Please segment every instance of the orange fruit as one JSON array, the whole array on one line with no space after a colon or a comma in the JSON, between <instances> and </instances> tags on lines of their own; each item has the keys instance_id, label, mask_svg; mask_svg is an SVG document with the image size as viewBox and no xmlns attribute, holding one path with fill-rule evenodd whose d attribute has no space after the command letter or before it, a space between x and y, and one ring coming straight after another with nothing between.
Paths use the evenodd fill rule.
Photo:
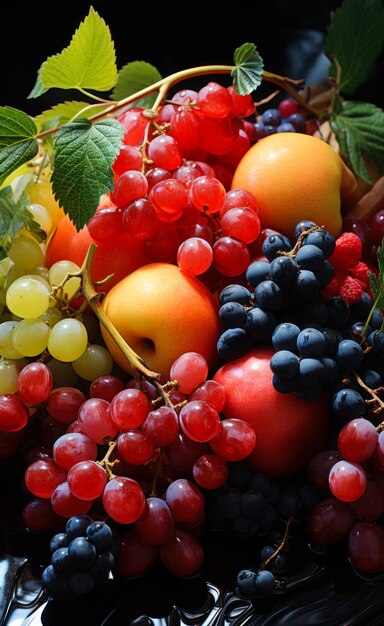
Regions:
<instances>
[{"instance_id":1,"label":"orange fruit","mask_svg":"<svg viewBox=\"0 0 384 626\"><path fill-rule=\"evenodd\" d=\"M98 281L113 273L113 277L102 285L95 288L99 291L107 292L124 277L141 266L150 262L144 251L144 244L126 234L122 234L103 244L98 244L93 263L93 280ZM93 241L86 226L78 232L67 215L59 223L47 246L45 261L48 268L59 260L69 260L81 266L84 260L89 246Z\"/></svg>"},{"instance_id":2,"label":"orange fruit","mask_svg":"<svg viewBox=\"0 0 384 626\"><path fill-rule=\"evenodd\" d=\"M242 188L252 193L259 205L259 215L262 227L269 227L292 238L295 225L303 219L310 220L324 227L336 236L340 235L342 224L341 208L343 196L349 196L353 187L357 185L356 179L338 154L326 142L311 135L286 132L268 136L255 143L245 154L235 170L232 182L232 188Z\"/></svg>"},{"instance_id":3,"label":"orange fruit","mask_svg":"<svg viewBox=\"0 0 384 626\"><path fill-rule=\"evenodd\" d=\"M148 367L154 371L161 373L163 383L168 380L170 368L176 358L185 352L197 352L204 356L211 368L217 360L216 344L219 335L218 306L217 299L199 279L184 274L176 265L165 263L153 263L142 267L130 274L111 289L102 302L103 309L114 326L133 350L143 358ZM102 326L102 333L107 346L114 359L121 368L132 373L129 363L106 329Z\"/></svg>"}]
</instances>

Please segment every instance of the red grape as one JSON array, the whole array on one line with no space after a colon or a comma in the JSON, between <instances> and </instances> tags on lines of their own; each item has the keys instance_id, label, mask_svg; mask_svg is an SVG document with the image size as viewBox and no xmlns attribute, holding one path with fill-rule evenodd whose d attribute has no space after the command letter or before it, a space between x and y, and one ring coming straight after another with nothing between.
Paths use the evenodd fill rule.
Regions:
<instances>
[{"instance_id":1,"label":"red grape","mask_svg":"<svg viewBox=\"0 0 384 626\"><path fill-rule=\"evenodd\" d=\"M25 427L28 421L29 415L27 408L19 399L15 394L0 394L0 428L7 432L11 432L18 431Z\"/></svg>"},{"instance_id":2,"label":"red grape","mask_svg":"<svg viewBox=\"0 0 384 626\"><path fill-rule=\"evenodd\" d=\"M117 440L117 444L118 450L122 458L132 465L143 465L149 461L154 455L154 447L151 441L141 430L136 429L132 429L127 432L121 433Z\"/></svg>"},{"instance_id":3,"label":"red grape","mask_svg":"<svg viewBox=\"0 0 384 626\"><path fill-rule=\"evenodd\" d=\"M227 461L239 461L245 459L252 451L256 444L256 436L255 431L251 425L240 419L232 418L221 421L221 430L209 443L214 453Z\"/></svg>"},{"instance_id":4,"label":"red grape","mask_svg":"<svg viewBox=\"0 0 384 626\"><path fill-rule=\"evenodd\" d=\"M53 377L51 372L47 366L41 362L32 362L23 367L23 368L19 374L17 383L19 396L22 402L31 405L38 405L46 400L52 390L53 382Z\"/></svg>"},{"instance_id":5,"label":"red grape","mask_svg":"<svg viewBox=\"0 0 384 626\"><path fill-rule=\"evenodd\" d=\"M354 525L349 535L348 546L348 551L353 565L358 569L364 572L371 573L376 573L384 570L384 529L375 522L359 522Z\"/></svg>"},{"instance_id":6,"label":"red grape","mask_svg":"<svg viewBox=\"0 0 384 626\"><path fill-rule=\"evenodd\" d=\"M368 460L373 454L376 448L378 439L378 434L374 425L368 420L364 418L356 418L346 423L341 430L338 437L338 448L342 456L347 460L357 462L362 462Z\"/></svg>"},{"instance_id":7,"label":"red grape","mask_svg":"<svg viewBox=\"0 0 384 626\"><path fill-rule=\"evenodd\" d=\"M331 469L329 475L329 486L334 496L344 502L352 502L361 498L365 491L367 482L367 477L363 468L356 463L353 463L349 461L341 460L336 463Z\"/></svg>"},{"instance_id":8,"label":"red grape","mask_svg":"<svg viewBox=\"0 0 384 626\"><path fill-rule=\"evenodd\" d=\"M323 545L330 545L335 544L342 540L349 532L354 522L354 518L347 504L344 503L335 498L331 497L323 500L315 504L308 514L307 525L309 537L318 544Z\"/></svg>"},{"instance_id":9,"label":"red grape","mask_svg":"<svg viewBox=\"0 0 384 626\"><path fill-rule=\"evenodd\" d=\"M182 478L176 480L169 485L165 494L165 499L172 513L175 522L193 522L200 517L204 509L204 498L199 488L193 483L186 479Z\"/></svg>"},{"instance_id":10,"label":"red grape","mask_svg":"<svg viewBox=\"0 0 384 626\"><path fill-rule=\"evenodd\" d=\"M175 576L186 576L191 575L197 571L202 565L204 560L204 555L203 550L198 540L185 530L177 528L168 540L168 541L160 546L160 555L163 563Z\"/></svg>"},{"instance_id":11,"label":"red grape","mask_svg":"<svg viewBox=\"0 0 384 626\"><path fill-rule=\"evenodd\" d=\"M66 481L66 474L51 458L37 460L28 467L25 473L25 485L32 494L41 498L50 498L56 487Z\"/></svg>"},{"instance_id":12,"label":"red grape","mask_svg":"<svg viewBox=\"0 0 384 626\"><path fill-rule=\"evenodd\" d=\"M156 497L147 498L145 510L139 519L135 522L135 528L138 535L146 542L151 545L162 545L170 536L174 527L173 517L170 509L167 503L160 498Z\"/></svg>"},{"instance_id":13,"label":"red grape","mask_svg":"<svg viewBox=\"0 0 384 626\"><path fill-rule=\"evenodd\" d=\"M97 445L86 435L79 432L72 432L63 435L56 440L53 446L53 458L56 464L67 471L74 465L80 461L89 460L95 460L97 457Z\"/></svg>"},{"instance_id":14,"label":"red grape","mask_svg":"<svg viewBox=\"0 0 384 626\"><path fill-rule=\"evenodd\" d=\"M180 391L185 394L189 394L196 386L206 380L208 373L208 365L206 359L200 354L196 352L186 352L179 356L172 365L170 371L170 380L177 380L179 392Z\"/></svg>"},{"instance_id":15,"label":"red grape","mask_svg":"<svg viewBox=\"0 0 384 626\"><path fill-rule=\"evenodd\" d=\"M101 496L107 481L107 475L105 470L99 464L94 461L88 460L81 461L70 468L67 477L68 485L71 492L74 496L82 500L93 500Z\"/></svg>"},{"instance_id":16,"label":"red grape","mask_svg":"<svg viewBox=\"0 0 384 626\"><path fill-rule=\"evenodd\" d=\"M151 407L148 399L142 391L132 388L127 388L118 393L113 399L110 406L111 418L120 430L128 430L132 428L136 428L140 426L147 416Z\"/></svg>"},{"instance_id":17,"label":"red grape","mask_svg":"<svg viewBox=\"0 0 384 626\"><path fill-rule=\"evenodd\" d=\"M126 477L116 477L109 481L104 490L103 499L103 505L108 515L117 522L123 524L130 524L136 521L142 514L144 510L146 500L141 486L135 481Z\"/></svg>"},{"instance_id":18,"label":"red grape","mask_svg":"<svg viewBox=\"0 0 384 626\"><path fill-rule=\"evenodd\" d=\"M146 436L152 443L155 447L162 447L170 445L176 438L179 432L179 420L176 412L171 407L163 406L158 409L150 411L147 417L141 427Z\"/></svg>"},{"instance_id":19,"label":"red grape","mask_svg":"<svg viewBox=\"0 0 384 626\"><path fill-rule=\"evenodd\" d=\"M221 458L215 455L207 454L198 458L193 467L193 476L198 485L206 489L216 489L222 486L228 478L229 471L226 462Z\"/></svg>"}]
</instances>

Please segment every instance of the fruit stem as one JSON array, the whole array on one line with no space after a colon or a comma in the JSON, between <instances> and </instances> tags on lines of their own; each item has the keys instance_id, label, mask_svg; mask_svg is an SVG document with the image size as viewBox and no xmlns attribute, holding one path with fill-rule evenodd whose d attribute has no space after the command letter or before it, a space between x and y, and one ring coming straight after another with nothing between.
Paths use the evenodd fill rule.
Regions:
<instances>
[{"instance_id":1,"label":"fruit stem","mask_svg":"<svg viewBox=\"0 0 384 626\"><path fill-rule=\"evenodd\" d=\"M178 71L126 97L121 100L111 104L101 112L96 113L88 118L90 122L94 122L142 98L147 96L156 91L161 90L162 97L170 87L192 76L202 76L212 74L231 74L236 66L230 65L214 65L199 66ZM303 80L296 80L267 71L263 71L262 76L265 81L275 84L292 96L303 108L317 117L322 117L325 112L315 108L308 104L302 96L301 97L293 86L297 87L302 84ZM40 138L54 133L61 129L61 125L38 133L35 138Z\"/></svg>"},{"instance_id":2,"label":"fruit stem","mask_svg":"<svg viewBox=\"0 0 384 626\"><path fill-rule=\"evenodd\" d=\"M101 467L103 467L107 474L109 480L110 480L116 477L115 476L112 471L111 469L116 462L116 461L111 462L109 459L112 453L115 449L117 445L117 440L113 440L108 442L108 450L102 460L97 462Z\"/></svg>"},{"instance_id":3,"label":"fruit stem","mask_svg":"<svg viewBox=\"0 0 384 626\"><path fill-rule=\"evenodd\" d=\"M121 350L132 368L141 372L143 375L151 380L158 381L161 379L161 374L153 371L148 368L143 360L126 342L117 330L102 308L100 301L101 294L95 291L91 276L91 271L92 263L97 247L94 243L90 243L89 247L81 269L76 275L81 275L82 279L82 292L89 305L96 315L101 323Z\"/></svg>"},{"instance_id":4,"label":"fruit stem","mask_svg":"<svg viewBox=\"0 0 384 626\"><path fill-rule=\"evenodd\" d=\"M269 557L260 565L259 570L264 570L275 557L281 552L282 552L286 545L288 541L289 537L289 531L291 523L293 522L294 518L292 515L288 520L286 524L285 531L282 541L270 557Z\"/></svg>"},{"instance_id":5,"label":"fruit stem","mask_svg":"<svg viewBox=\"0 0 384 626\"><path fill-rule=\"evenodd\" d=\"M378 404L380 408L377 408L376 411L381 413L384 409L384 403L376 393L371 388L367 386L361 378L359 374L354 370L352 370L353 375L358 383L373 399L366 402L370 403L374 403ZM384 422L377 427L379 433L384 429Z\"/></svg>"}]
</instances>

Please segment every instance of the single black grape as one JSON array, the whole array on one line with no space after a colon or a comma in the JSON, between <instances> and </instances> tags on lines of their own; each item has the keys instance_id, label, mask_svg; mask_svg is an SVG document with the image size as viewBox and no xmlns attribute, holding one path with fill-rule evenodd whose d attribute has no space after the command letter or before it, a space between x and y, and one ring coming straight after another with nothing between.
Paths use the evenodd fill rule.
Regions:
<instances>
[{"instance_id":1,"label":"single black grape","mask_svg":"<svg viewBox=\"0 0 384 626\"><path fill-rule=\"evenodd\" d=\"M243 326L244 331L254 340L260 342L266 342L270 341L272 334L278 323L277 318L274 312L265 310L262 308L257 306L247 311L247 318Z\"/></svg>"},{"instance_id":2,"label":"single black grape","mask_svg":"<svg viewBox=\"0 0 384 626\"><path fill-rule=\"evenodd\" d=\"M106 550L108 550L111 545L113 537L112 531L108 524L102 521L94 521L87 527L86 534L88 541L95 546L98 552L103 552Z\"/></svg>"},{"instance_id":3,"label":"single black grape","mask_svg":"<svg viewBox=\"0 0 384 626\"><path fill-rule=\"evenodd\" d=\"M247 282L255 288L259 283L263 282L266 278L270 276L270 269L271 265L269 261L263 260L256 260L251 263L246 270L245 275Z\"/></svg>"},{"instance_id":4,"label":"single black grape","mask_svg":"<svg viewBox=\"0 0 384 626\"><path fill-rule=\"evenodd\" d=\"M292 249L292 245L288 238L284 235L280 234L272 234L267 237L264 241L262 247L263 254L266 256L269 261L272 261L275 257L279 256L277 252L288 252Z\"/></svg>"},{"instance_id":5,"label":"single black grape","mask_svg":"<svg viewBox=\"0 0 384 626\"><path fill-rule=\"evenodd\" d=\"M241 285L235 284L231 284L227 286L220 292L219 299L221 306L227 302L237 302L244 305L249 305L251 296L251 292L245 287Z\"/></svg>"},{"instance_id":6,"label":"single black grape","mask_svg":"<svg viewBox=\"0 0 384 626\"><path fill-rule=\"evenodd\" d=\"M230 361L245 355L250 350L254 343L253 338L244 329L238 328L225 330L220 336L217 343L217 351L220 357L226 361Z\"/></svg>"}]
</instances>

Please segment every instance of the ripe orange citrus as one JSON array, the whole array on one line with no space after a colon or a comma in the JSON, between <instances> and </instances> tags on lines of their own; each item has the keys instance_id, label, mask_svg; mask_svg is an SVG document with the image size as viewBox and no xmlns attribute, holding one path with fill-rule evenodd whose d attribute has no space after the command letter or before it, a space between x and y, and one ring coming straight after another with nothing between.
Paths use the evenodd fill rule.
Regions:
<instances>
[{"instance_id":1,"label":"ripe orange citrus","mask_svg":"<svg viewBox=\"0 0 384 626\"><path fill-rule=\"evenodd\" d=\"M144 244L126 234L122 234L103 244L98 244L93 263L93 281L98 281L113 273L113 277L101 286L95 288L99 291L107 292L124 277L141 266L150 262L144 252ZM45 262L47 267L60 260L70 260L81 267L92 239L86 226L78 232L66 215L59 223L47 246Z\"/></svg>"},{"instance_id":2,"label":"ripe orange citrus","mask_svg":"<svg viewBox=\"0 0 384 626\"><path fill-rule=\"evenodd\" d=\"M219 334L218 307L218 300L201 281L184 273L176 265L165 263L153 263L142 267L130 274L111 289L103 300L102 307L115 327L134 351L143 358L149 368L162 374L161 383L168 380L170 368L176 358L185 352L193 351L203 355L211 368L215 364L217 357L216 345ZM127 360L107 331L102 326L102 334L109 350L118 365L127 371L131 371Z\"/></svg>"},{"instance_id":3,"label":"ripe orange citrus","mask_svg":"<svg viewBox=\"0 0 384 626\"><path fill-rule=\"evenodd\" d=\"M357 184L354 176L337 153L326 142L311 135L285 132L268 136L260 140L249 149L236 168L232 182L232 188L240 187L252 193L260 206L259 216L263 227L267 227L292 237L296 223L304 219L311 220L327 229L336 236L340 235L342 225L341 208L342 196L350 194L351 188Z\"/></svg>"}]
</instances>

